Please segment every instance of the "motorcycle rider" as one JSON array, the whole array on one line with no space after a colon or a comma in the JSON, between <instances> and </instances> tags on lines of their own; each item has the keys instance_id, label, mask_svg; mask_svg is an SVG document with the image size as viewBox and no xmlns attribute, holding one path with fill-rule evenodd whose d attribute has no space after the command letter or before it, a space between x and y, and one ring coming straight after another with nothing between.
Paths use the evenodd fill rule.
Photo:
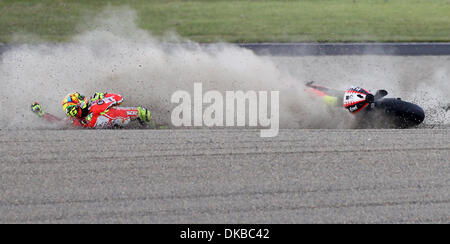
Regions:
<instances>
[{"instance_id":1,"label":"motorcycle rider","mask_svg":"<svg viewBox=\"0 0 450 244\"><path fill-rule=\"evenodd\" d=\"M90 120L92 120L94 116L99 116L105 111L91 111L90 108L92 103L110 96L110 94L106 93L97 92L89 99L82 95L78 92L74 92L69 94L65 96L62 102L62 106L67 118L62 120L69 120L74 126L89 127L93 127L89 125ZM36 102L31 105L31 110L40 117L52 122L61 120L54 116L43 112L41 105ZM151 118L150 110L141 107L137 107L138 113L138 121L142 124L148 122L151 126L155 124ZM123 102L122 98L120 101L114 101L110 106L118 106Z\"/></svg>"}]
</instances>

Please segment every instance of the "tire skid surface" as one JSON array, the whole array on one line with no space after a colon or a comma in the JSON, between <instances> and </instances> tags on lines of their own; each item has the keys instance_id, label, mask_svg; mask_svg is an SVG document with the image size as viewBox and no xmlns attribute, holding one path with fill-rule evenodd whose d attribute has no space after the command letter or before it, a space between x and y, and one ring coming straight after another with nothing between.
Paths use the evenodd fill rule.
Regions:
<instances>
[{"instance_id":1,"label":"tire skid surface","mask_svg":"<svg viewBox=\"0 0 450 244\"><path fill-rule=\"evenodd\" d=\"M327 130L283 129L275 138L259 138L259 130L241 129L140 130L0 130L0 223L450 223L450 128L438 129L382 130Z\"/></svg>"}]
</instances>

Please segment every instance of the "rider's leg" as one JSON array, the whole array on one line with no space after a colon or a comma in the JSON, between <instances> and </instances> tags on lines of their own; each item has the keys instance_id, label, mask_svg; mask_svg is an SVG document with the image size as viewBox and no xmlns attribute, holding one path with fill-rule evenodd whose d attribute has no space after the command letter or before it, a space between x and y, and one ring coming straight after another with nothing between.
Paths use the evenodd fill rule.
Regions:
<instances>
[{"instance_id":1,"label":"rider's leg","mask_svg":"<svg viewBox=\"0 0 450 244\"><path fill-rule=\"evenodd\" d=\"M155 123L152 119L150 110L142 107L138 107L138 119L141 124L148 123L151 127L155 127Z\"/></svg>"}]
</instances>

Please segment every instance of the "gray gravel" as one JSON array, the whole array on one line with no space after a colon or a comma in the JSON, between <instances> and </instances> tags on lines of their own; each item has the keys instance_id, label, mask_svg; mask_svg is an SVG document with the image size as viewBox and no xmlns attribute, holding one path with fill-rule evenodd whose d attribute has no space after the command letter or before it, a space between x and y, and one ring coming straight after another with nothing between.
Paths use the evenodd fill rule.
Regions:
<instances>
[{"instance_id":1,"label":"gray gravel","mask_svg":"<svg viewBox=\"0 0 450 244\"><path fill-rule=\"evenodd\" d=\"M139 130L0 130L0 223L450 223L450 128L437 129L385 130L283 130L275 138L259 138L259 131L245 129Z\"/></svg>"}]
</instances>

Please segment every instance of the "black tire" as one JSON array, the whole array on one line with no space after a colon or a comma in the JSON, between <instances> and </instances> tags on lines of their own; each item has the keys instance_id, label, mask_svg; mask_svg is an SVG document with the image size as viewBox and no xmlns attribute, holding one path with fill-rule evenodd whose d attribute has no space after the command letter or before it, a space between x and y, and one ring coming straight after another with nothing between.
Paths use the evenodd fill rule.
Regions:
<instances>
[{"instance_id":1,"label":"black tire","mask_svg":"<svg viewBox=\"0 0 450 244\"><path fill-rule=\"evenodd\" d=\"M385 98L380 100L376 101L376 105L375 109L382 111L385 117L391 120L394 125L400 128L407 128L419 125L423 122L425 118L425 114L423 109L419 106L415 104L398 99L392 98Z\"/></svg>"}]
</instances>

